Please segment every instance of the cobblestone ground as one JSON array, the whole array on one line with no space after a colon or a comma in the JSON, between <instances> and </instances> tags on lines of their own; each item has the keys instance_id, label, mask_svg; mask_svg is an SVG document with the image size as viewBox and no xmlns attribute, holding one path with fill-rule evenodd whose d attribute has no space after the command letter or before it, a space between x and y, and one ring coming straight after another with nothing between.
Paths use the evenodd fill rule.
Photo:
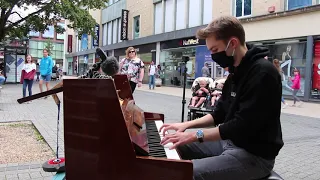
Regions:
<instances>
[{"instance_id":1,"label":"cobblestone ground","mask_svg":"<svg viewBox=\"0 0 320 180\"><path fill-rule=\"evenodd\" d=\"M282 114L281 119L285 145L277 158L276 162L275 171L281 175L285 179L293 179L320 180L320 118L313 118L304 116L300 116L288 114ZM15 101L21 96L21 85L6 85L0 92L0 122L27 120L31 120L47 142L54 151L56 150L56 134L57 112L57 107L51 97L46 99L35 100L28 104L19 104ZM146 111L164 113L166 122L180 122L181 116L181 107L182 105L180 97L160 94L149 92L144 92L137 90L134 95L138 106ZM42 171L41 166L42 162L27 162L23 164L4 164L0 165L0 179L50 179L53 173L47 173ZM61 122L59 143L60 145L60 155L64 155L63 146L63 124ZM36 83L34 86L34 93L38 93L38 87ZM61 119L63 119L63 112L61 112ZM62 99L62 94L59 94L60 99ZM304 110L302 108L298 110Z\"/></svg>"}]
</instances>

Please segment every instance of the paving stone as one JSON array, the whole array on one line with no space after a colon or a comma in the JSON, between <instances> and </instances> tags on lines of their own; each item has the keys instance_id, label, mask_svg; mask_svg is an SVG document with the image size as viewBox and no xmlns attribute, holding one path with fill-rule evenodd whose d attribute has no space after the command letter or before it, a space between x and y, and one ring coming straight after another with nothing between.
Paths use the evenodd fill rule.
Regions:
<instances>
[{"instance_id":1,"label":"paving stone","mask_svg":"<svg viewBox=\"0 0 320 180\"><path fill-rule=\"evenodd\" d=\"M32 179L38 178L42 178L42 173L41 175L40 171L36 172L31 172L29 173Z\"/></svg>"},{"instance_id":2,"label":"paving stone","mask_svg":"<svg viewBox=\"0 0 320 180\"><path fill-rule=\"evenodd\" d=\"M29 173L20 173L22 174L19 173L18 175L19 179L24 179L22 180L27 179L25 180L30 179L32 178L30 176Z\"/></svg>"}]
</instances>

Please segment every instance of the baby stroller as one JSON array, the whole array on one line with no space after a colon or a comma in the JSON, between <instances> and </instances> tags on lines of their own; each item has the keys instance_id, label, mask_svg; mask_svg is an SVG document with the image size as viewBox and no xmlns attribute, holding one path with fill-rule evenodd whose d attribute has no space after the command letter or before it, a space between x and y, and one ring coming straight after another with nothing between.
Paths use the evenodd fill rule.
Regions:
<instances>
[{"instance_id":1,"label":"baby stroller","mask_svg":"<svg viewBox=\"0 0 320 180\"><path fill-rule=\"evenodd\" d=\"M191 89L192 93L193 93L197 90L196 87L199 86L200 81L204 80L205 81L206 81L209 92L208 96L207 94L204 101L200 106L196 107L190 107L190 106L192 99L190 100L188 108L188 121L196 119L201 117L213 111L207 107L209 107L211 106L210 95L211 91L215 88L215 84L213 79L209 77L198 77L200 78L196 78L193 83Z\"/></svg>"}]
</instances>

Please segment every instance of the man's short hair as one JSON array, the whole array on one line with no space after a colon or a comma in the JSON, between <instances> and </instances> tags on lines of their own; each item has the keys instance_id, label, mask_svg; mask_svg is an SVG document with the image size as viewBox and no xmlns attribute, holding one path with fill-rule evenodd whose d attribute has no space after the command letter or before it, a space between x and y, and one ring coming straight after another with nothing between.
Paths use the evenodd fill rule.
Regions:
<instances>
[{"instance_id":1,"label":"man's short hair","mask_svg":"<svg viewBox=\"0 0 320 180\"><path fill-rule=\"evenodd\" d=\"M209 24L204 28L198 30L196 35L198 39L205 39L211 36L213 36L218 40L222 40L226 42L227 43L231 37L236 37L239 39L240 43L244 45L245 43L245 32L243 26L242 26L240 21L235 17L231 16L222 16L220 17L215 19Z\"/></svg>"}]
</instances>

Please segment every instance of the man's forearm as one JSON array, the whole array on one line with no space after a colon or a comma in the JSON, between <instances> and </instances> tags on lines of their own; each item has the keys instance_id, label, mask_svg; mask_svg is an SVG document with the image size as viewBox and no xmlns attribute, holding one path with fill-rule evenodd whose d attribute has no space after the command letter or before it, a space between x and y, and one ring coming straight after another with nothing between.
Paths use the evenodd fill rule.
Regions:
<instances>
[{"instance_id":1,"label":"man's forearm","mask_svg":"<svg viewBox=\"0 0 320 180\"><path fill-rule=\"evenodd\" d=\"M188 125L188 129L191 128L200 128L212 126L214 125L214 120L211 114L207 114L209 115L206 115L198 119L190 121L184 122Z\"/></svg>"},{"instance_id":2,"label":"man's forearm","mask_svg":"<svg viewBox=\"0 0 320 180\"><path fill-rule=\"evenodd\" d=\"M203 131L204 137L204 141L216 141L221 140L220 131L219 132L219 127L213 127L215 128L204 129Z\"/></svg>"}]
</instances>

